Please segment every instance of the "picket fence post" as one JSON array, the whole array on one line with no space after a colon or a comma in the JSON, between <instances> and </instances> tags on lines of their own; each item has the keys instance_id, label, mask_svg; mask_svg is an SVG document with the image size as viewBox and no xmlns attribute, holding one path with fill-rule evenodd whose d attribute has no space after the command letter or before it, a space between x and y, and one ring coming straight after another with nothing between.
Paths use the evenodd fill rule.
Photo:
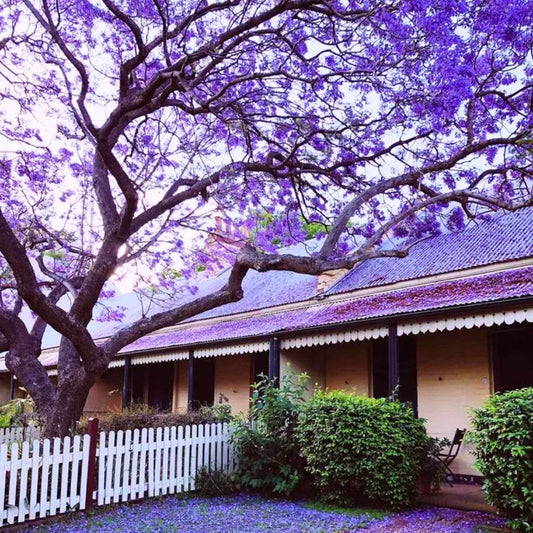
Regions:
<instances>
[{"instance_id":1,"label":"picket fence post","mask_svg":"<svg viewBox=\"0 0 533 533\"><path fill-rule=\"evenodd\" d=\"M85 509L89 511L92 507L93 499L93 493L95 482L95 477L96 455L98 436L98 427L99 423L98 418L93 417L88 420L88 433L90 438L87 479L87 487L85 497Z\"/></svg>"}]
</instances>

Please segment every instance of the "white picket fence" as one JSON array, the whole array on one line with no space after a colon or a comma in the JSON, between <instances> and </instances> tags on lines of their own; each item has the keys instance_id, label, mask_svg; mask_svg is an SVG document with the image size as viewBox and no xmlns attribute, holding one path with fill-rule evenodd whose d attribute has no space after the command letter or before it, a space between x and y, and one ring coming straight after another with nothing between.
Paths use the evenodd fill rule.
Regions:
<instances>
[{"instance_id":1,"label":"white picket fence","mask_svg":"<svg viewBox=\"0 0 533 533\"><path fill-rule=\"evenodd\" d=\"M206 424L181 427L147 429L105 434L100 433L100 445L97 452L98 462L98 483L95 497L99 505L122 502L149 497L154 497L195 490L195 477L201 469L231 473L235 467L233 448L229 442L229 427L225 424Z\"/></svg>"},{"instance_id":2,"label":"white picket fence","mask_svg":"<svg viewBox=\"0 0 533 533\"><path fill-rule=\"evenodd\" d=\"M20 427L0 428L0 444L15 442L15 441L22 442L30 442L30 443L39 438L39 428L35 426L28 426L24 427Z\"/></svg>"},{"instance_id":3,"label":"white picket fence","mask_svg":"<svg viewBox=\"0 0 533 533\"><path fill-rule=\"evenodd\" d=\"M236 467L228 424L206 424L180 427L99 433L99 445L96 450L95 490L92 495L93 506L115 503L194 490L197 473L204 468L210 471L232 472ZM85 510L88 481L90 440L89 434L79 437L29 442L5 444L0 445L0 525L13 524L75 510Z\"/></svg>"},{"instance_id":4,"label":"white picket fence","mask_svg":"<svg viewBox=\"0 0 533 533\"><path fill-rule=\"evenodd\" d=\"M21 446L16 442L0 445L0 525L19 523L29 519L42 518L71 510L85 508L85 498L87 483L87 471L90 436L69 438L40 441L36 440L31 444L25 441Z\"/></svg>"}]
</instances>

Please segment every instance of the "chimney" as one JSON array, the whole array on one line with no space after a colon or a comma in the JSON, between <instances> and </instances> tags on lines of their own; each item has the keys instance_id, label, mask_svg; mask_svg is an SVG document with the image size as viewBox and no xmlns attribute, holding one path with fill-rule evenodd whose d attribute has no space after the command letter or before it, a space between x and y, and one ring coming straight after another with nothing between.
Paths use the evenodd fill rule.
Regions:
<instances>
[{"instance_id":1,"label":"chimney","mask_svg":"<svg viewBox=\"0 0 533 533\"><path fill-rule=\"evenodd\" d=\"M327 290L329 288L336 282L342 278L345 274L349 272L349 269L338 269L334 270L331 270L324 272L318 276L317 285L317 293L320 294Z\"/></svg>"},{"instance_id":2,"label":"chimney","mask_svg":"<svg viewBox=\"0 0 533 533\"><path fill-rule=\"evenodd\" d=\"M249 232L246 227L237 228L231 220L217 214L214 218L215 227L214 231L209 234L206 240L206 246L203 252L207 255L217 259L210 268L213 272L213 265L218 263L218 267L215 271L221 270L232 264L235 255L244 245L247 239Z\"/></svg>"}]
</instances>

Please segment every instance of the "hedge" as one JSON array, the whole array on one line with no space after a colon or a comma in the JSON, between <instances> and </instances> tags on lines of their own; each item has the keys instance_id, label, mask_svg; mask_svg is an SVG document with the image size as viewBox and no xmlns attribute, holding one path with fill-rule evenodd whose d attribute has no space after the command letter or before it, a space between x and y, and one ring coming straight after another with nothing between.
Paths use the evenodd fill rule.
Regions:
<instances>
[{"instance_id":1,"label":"hedge","mask_svg":"<svg viewBox=\"0 0 533 533\"><path fill-rule=\"evenodd\" d=\"M470 433L469 438L475 445L476 465L485 477L483 486L488 502L495 506L510 519L510 525L513 529L529 533L533 533L533 388L525 388L491 396L485 403L483 407L474 411L473 420L474 431Z\"/></svg>"},{"instance_id":2,"label":"hedge","mask_svg":"<svg viewBox=\"0 0 533 533\"><path fill-rule=\"evenodd\" d=\"M421 459L421 453L427 441L427 437L423 419L417 419L412 409L407 405L386 399L367 398L340 391L317 392L302 408L297 429L297 435L302 455L307 462L307 468L325 501L345 505L363 500L395 508L404 508L411 504L416 494L416 485Z\"/></svg>"}]
</instances>

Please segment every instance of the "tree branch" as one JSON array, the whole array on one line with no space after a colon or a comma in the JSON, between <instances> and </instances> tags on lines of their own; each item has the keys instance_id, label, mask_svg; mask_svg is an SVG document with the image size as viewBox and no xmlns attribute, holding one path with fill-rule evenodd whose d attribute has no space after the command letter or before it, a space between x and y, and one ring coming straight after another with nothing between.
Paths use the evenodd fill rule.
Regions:
<instances>
[{"instance_id":1,"label":"tree branch","mask_svg":"<svg viewBox=\"0 0 533 533\"><path fill-rule=\"evenodd\" d=\"M17 290L21 297L26 301L30 308L61 334L72 340L79 352L88 355L98 350L89 333L84 328L80 329L79 324L72 320L70 316L57 306L52 304L41 292L32 267L24 249L14 235L1 210L0 212L0 251L10 266L17 283Z\"/></svg>"},{"instance_id":2,"label":"tree branch","mask_svg":"<svg viewBox=\"0 0 533 533\"><path fill-rule=\"evenodd\" d=\"M101 347L108 363L120 349L140 338L159 329L176 324L201 313L228 303L237 301L243 298L242 283L248 271L248 266L237 260L233 267L228 281L223 288L209 295L198 298L191 302L165 312L159 313L149 317L143 318L120 330L109 338Z\"/></svg>"}]
</instances>

